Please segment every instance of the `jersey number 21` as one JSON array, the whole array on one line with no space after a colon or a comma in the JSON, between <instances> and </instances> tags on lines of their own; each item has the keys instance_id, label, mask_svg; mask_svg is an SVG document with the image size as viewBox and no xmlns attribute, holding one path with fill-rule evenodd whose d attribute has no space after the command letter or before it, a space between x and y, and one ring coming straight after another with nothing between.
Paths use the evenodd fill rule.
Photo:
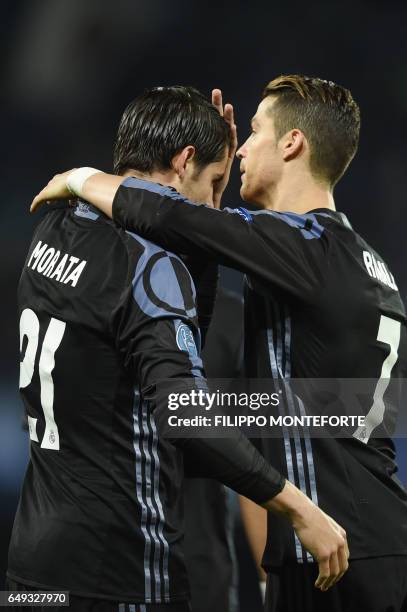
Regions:
<instances>
[{"instance_id":1,"label":"jersey number 21","mask_svg":"<svg viewBox=\"0 0 407 612\"><path fill-rule=\"evenodd\" d=\"M66 327L66 323L51 317L41 348L39 361L40 397L45 419L45 429L41 444L41 448L56 450L60 449L59 433L54 417L54 387L52 374L55 364L55 353L61 343ZM20 324L20 350L21 352L25 336L28 341L24 357L20 364L20 388L24 388L30 385L34 372L34 367L38 348L40 323L38 318L33 310L27 308L21 313ZM31 440L39 442L37 434L37 419L28 416L28 422Z\"/></svg>"}]
</instances>

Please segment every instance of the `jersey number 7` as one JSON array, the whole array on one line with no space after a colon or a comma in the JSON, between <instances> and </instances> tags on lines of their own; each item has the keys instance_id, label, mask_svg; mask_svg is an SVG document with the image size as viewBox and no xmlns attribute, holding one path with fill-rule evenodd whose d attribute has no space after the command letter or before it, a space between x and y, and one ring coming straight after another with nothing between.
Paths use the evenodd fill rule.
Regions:
<instances>
[{"instance_id":1,"label":"jersey number 7","mask_svg":"<svg viewBox=\"0 0 407 612\"><path fill-rule=\"evenodd\" d=\"M385 413L385 405L383 397L389 385L392 370L398 359L398 351L400 342L401 326L400 322L384 315L381 315L377 339L376 340L389 346L390 350L382 365L381 373L374 392L373 403L365 418L365 425L359 428L354 432L353 436L360 441L367 444L374 430L383 422Z\"/></svg>"},{"instance_id":2,"label":"jersey number 7","mask_svg":"<svg viewBox=\"0 0 407 612\"><path fill-rule=\"evenodd\" d=\"M41 404L45 419L45 430L41 444L41 448L56 450L60 450L59 432L54 417L54 387L52 372L55 366L55 353L61 343L66 327L66 323L52 317L46 331L42 346L38 365L41 391ZM35 362L38 348L40 323L38 318L34 311L28 308L22 311L20 322L20 350L21 352L25 336L28 341L24 357L20 364L20 388L24 388L30 385L34 372ZM39 442L36 429L37 419L29 416L28 421L31 441Z\"/></svg>"}]
</instances>

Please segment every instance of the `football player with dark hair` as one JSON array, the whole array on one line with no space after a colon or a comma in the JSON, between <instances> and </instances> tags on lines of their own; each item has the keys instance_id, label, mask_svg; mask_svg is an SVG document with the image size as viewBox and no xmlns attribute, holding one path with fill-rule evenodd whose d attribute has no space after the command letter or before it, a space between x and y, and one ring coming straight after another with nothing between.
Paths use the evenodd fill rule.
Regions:
<instances>
[{"instance_id":1,"label":"football player with dark hair","mask_svg":"<svg viewBox=\"0 0 407 612\"><path fill-rule=\"evenodd\" d=\"M168 392L179 393L205 388L194 282L181 258L136 234L124 231L90 204L80 201L75 208L65 206L49 210L36 228L19 284L21 369L20 386L28 418L31 454L10 542L8 576L10 590L69 590L71 609L79 611L183 612L189 609L188 579L183 554L182 487L186 471L218 479L242 494L289 519L303 543L320 564L321 571L315 585L326 590L347 570L346 532L274 469L239 431L226 440L186 437L172 440L162 434L161 425L168 410ZM156 194L168 191L175 197L213 203L230 165L233 138L228 123L200 93L191 88L175 87L153 89L139 97L124 114L118 135L114 164L120 171L154 178ZM165 388L157 386L160 380L167 380ZM167 143L173 134L175 145ZM140 143L140 156L134 150Z\"/></svg>"},{"instance_id":2,"label":"football player with dark hair","mask_svg":"<svg viewBox=\"0 0 407 612\"><path fill-rule=\"evenodd\" d=\"M391 438L401 401L400 382L407 373L406 314L395 280L382 257L353 229L348 219L335 208L333 191L357 151L361 113L348 89L330 81L301 75L283 75L268 83L252 122L251 134L237 152L242 174L241 196L260 210L253 212L244 208L216 210L207 206L199 206L167 189L132 178L112 176L90 170L77 170L55 178L34 201L33 207L51 197L68 197L70 190L91 202L119 224L157 242L163 247L216 261L245 272L245 361L247 377L271 378L283 385L292 379L371 379L374 383L365 414L365 426L356 427L347 438L310 438L309 434L261 440L261 452L346 529L350 544L350 568L344 579L326 594L312 588L317 568L289 525L268 514L268 534L263 564L268 574L267 609L274 612L361 611L377 612L406 610L407 602L407 493L396 477L395 447ZM285 405L278 408L285 414L303 415L308 407L287 392Z\"/></svg>"}]
</instances>

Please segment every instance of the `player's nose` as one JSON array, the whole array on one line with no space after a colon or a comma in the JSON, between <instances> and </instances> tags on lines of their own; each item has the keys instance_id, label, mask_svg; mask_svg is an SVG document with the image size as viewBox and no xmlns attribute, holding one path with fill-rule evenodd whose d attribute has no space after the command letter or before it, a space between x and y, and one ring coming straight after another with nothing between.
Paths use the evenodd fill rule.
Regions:
<instances>
[{"instance_id":1,"label":"player's nose","mask_svg":"<svg viewBox=\"0 0 407 612\"><path fill-rule=\"evenodd\" d=\"M242 145L236 152L236 157L240 160L244 158L245 154L245 145Z\"/></svg>"}]
</instances>

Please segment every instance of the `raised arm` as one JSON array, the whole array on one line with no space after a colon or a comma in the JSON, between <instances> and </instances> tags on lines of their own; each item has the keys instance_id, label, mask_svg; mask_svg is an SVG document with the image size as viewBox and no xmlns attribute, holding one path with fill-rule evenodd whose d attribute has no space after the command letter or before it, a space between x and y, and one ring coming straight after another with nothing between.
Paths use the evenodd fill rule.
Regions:
<instances>
[{"instance_id":1,"label":"raised arm","mask_svg":"<svg viewBox=\"0 0 407 612\"><path fill-rule=\"evenodd\" d=\"M136 178L121 179L115 176L97 173L79 180L75 177L78 170L71 174L58 175L33 203L34 209L41 200L52 197L52 189L59 190L59 197L67 196L66 181L76 193L96 206L122 226L170 250L215 260L222 264L244 272L268 285L276 286L305 300L320 287L323 275L322 271L328 248L324 230L314 215L300 215L267 211L250 212L242 208L218 210L204 205L197 205L182 196L172 188Z\"/></svg>"},{"instance_id":2,"label":"raised arm","mask_svg":"<svg viewBox=\"0 0 407 612\"><path fill-rule=\"evenodd\" d=\"M33 199L30 209L31 213L36 212L41 205L49 201L61 199L68 199L80 197L88 201L98 208L109 217L112 218L112 204L117 191L120 185L123 181L123 177L104 173L92 168L77 168L54 176L48 183ZM75 172L74 180L68 181L68 177L72 177Z\"/></svg>"}]
</instances>

